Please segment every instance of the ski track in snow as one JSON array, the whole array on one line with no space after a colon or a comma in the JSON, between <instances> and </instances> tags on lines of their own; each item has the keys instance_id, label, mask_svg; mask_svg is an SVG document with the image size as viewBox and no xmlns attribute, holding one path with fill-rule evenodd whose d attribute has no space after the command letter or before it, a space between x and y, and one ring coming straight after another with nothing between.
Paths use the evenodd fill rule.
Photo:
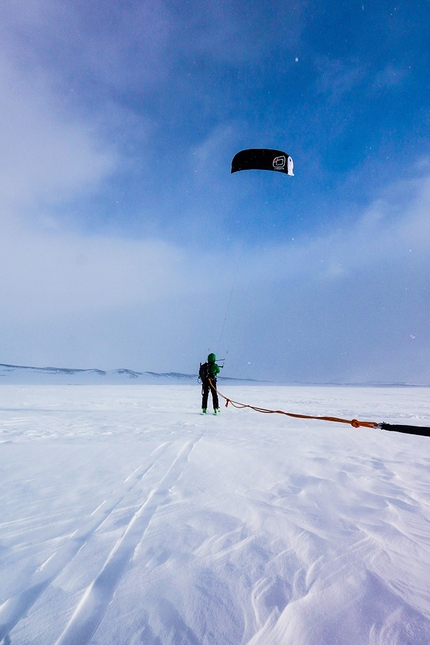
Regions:
<instances>
[{"instance_id":1,"label":"ski track in snow","mask_svg":"<svg viewBox=\"0 0 430 645\"><path fill-rule=\"evenodd\" d=\"M229 409L217 417L198 416L199 390L194 386L44 387L12 388L0 387L0 439L5 457L0 462L4 484L0 525L0 565L4 572L0 610L0 641L5 645L251 645L428 645L430 640L430 439L364 429L359 431L326 423L293 421ZM429 425L428 390L252 387L236 389L232 398L290 411Z\"/></svg>"},{"instance_id":2,"label":"ski track in snow","mask_svg":"<svg viewBox=\"0 0 430 645\"><path fill-rule=\"evenodd\" d=\"M155 460L146 467L140 466L127 477L121 490L116 491L110 498L105 500L94 510L89 521L74 532L63 546L51 556L34 572L29 586L17 595L6 600L0 607L0 639L7 639L10 643L9 633L21 618L25 615L46 589L59 575L83 547L98 528L102 526L112 512L124 498L126 494L136 486L154 466ZM164 452L167 444L159 446L154 452L152 456L157 457Z\"/></svg>"},{"instance_id":3,"label":"ski track in snow","mask_svg":"<svg viewBox=\"0 0 430 645\"><path fill-rule=\"evenodd\" d=\"M71 620L55 645L84 645L89 642L103 617L124 569L144 535L153 515L169 496L169 490L180 476L194 446L192 441L184 445L170 468L157 487L152 490L148 498L137 511L128 525L123 535L113 549L99 574L85 592Z\"/></svg>"}]
</instances>

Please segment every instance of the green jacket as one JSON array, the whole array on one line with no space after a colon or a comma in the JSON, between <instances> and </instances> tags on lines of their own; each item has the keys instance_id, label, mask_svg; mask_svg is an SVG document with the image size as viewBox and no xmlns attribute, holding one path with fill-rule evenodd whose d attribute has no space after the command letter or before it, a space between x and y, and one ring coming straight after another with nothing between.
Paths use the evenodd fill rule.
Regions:
<instances>
[{"instance_id":1,"label":"green jacket","mask_svg":"<svg viewBox=\"0 0 430 645\"><path fill-rule=\"evenodd\" d=\"M220 371L220 367L214 362L208 362L208 371L210 375L211 378L216 378L217 374L219 374Z\"/></svg>"},{"instance_id":2,"label":"green jacket","mask_svg":"<svg viewBox=\"0 0 430 645\"><path fill-rule=\"evenodd\" d=\"M199 378L202 382L206 382L208 378L215 380L220 371L220 367L216 363L216 356L213 352L208 355L207 363L201 364L199 374Z\"/></svg>"}]
</instances>

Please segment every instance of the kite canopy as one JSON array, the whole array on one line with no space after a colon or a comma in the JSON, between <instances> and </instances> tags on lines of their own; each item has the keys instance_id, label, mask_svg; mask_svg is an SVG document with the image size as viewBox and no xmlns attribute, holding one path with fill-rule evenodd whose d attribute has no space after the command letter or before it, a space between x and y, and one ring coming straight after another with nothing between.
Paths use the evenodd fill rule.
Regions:
<instances>
[{"instance_id":1,"label":"kite canopy","mask_svg":"<svg viewBox=\"0 0 430 645\"><path fill-rule=\"evenodd\" d=\"M275 171L294 176L293 168L294 164L293 159L286 153L280 150L266 149L247 149L239 152L233 157L232 164L231 173L251 169Z\"/></svg>"}]
</instances>

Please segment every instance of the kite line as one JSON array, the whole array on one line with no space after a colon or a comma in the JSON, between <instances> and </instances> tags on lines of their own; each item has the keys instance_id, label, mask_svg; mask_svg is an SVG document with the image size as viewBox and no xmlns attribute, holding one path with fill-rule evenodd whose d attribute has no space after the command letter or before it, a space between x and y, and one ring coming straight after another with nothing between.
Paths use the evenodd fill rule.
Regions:
<instances>
[{"instance_id":1,"label":"kite line","mask_svg":"<svg viewBox=\"0 0 430 645\"><path fill-rule=\"evenodd\" d=\"M214 385L209 378L210 385L225 402L225 408L230 404L237 409L250 409L263 414L281 414L290 417L301 419L308 419L326 421L348 424L355 428L364 427L374 429L379 429L421 436L425 436L430 437L430 427L413 426L405 425L398 425L369 421L362 421L355 419L346 419L329 416L318 416L292 413L281 410L275 410L238 402L222 394Z\"/></svg>"}]
</instances>

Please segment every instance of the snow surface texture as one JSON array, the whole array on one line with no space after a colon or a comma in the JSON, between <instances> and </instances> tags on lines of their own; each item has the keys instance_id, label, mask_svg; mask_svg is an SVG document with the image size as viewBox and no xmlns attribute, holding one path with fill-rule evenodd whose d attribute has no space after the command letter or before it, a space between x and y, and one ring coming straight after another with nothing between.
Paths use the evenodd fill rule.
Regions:
<instances>
[{"instance_id":1,"label":"snow surface texture","mask_svg":"<svg viewBox=\"0 0 430 645\"><path fill-rule=\"evenodd\" d=\"M14 645L308 645L427 645L430 641L430 439L317 421L307 421L228 408L219 417L199 415L200 389L192 385L55 386L3 385L0 389L0 509L0 641ZM226 394L239 401L291 412L430 426L429 388L366 388L229 386Z\"/></svg>"}]
</instances>

